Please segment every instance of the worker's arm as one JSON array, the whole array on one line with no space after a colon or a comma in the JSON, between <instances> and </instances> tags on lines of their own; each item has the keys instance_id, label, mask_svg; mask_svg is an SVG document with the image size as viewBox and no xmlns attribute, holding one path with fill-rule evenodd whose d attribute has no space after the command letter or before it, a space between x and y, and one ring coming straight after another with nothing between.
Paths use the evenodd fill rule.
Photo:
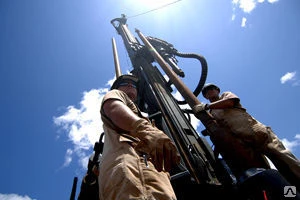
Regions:
<instances>
[{"instance_id":1,"label":"worker's arm","mask_svg":"<svg viewBox=\"0 0 300 200\"><path fill-rule=\"evenodd\" d=\"M108 99L110 100L105 101L102 108L106 116L110 119L111 119L114 124L115 125L120 128L127 131L130 131L135 128L133 126L135 122L141 119L140 117L135 114L132 110L121 101L113 99Z\"/></svg>"},{"instance_id":2,"label":"worker's arm","mask_svg":"<svg viewBox=\"0 0 300 200\"><path fill-rule=\"evenodd\" d=\"M195 105L192 109L196 117L199 118L198 114L199 115L202 112L211 109L224 109L236 107L242 108L239 102L240 101L239 97L234 94L231 92L226 92L222 94L220 98L217 99L220 99L206 104L202 103Z\"/></svg>"},{"instance_id":3,"label":"worker's arm","mask_svg":"<svg viewBox=\"0 0 300 200\"><path fill-rule=\"evenodd\" d=\"M228 99L222 99L208 104L208 108L211 109L223 109L230 108L234 107L239 100L238 98L232 98Z\"/></svg>"},{"instance_id":4,"label":"worker's arm","mask_svg":"<svg viewBox=\"0 0 300 200\"><path fill-rule=\"evenodd\" d=\"M168 171L175 165L178 165L180 161L180 156L175 146L169 137L160 130L155 127L148 121L137 116L130 108L125 105L122 101L114 99L110 99L105 101L102 108L105 114L115 125L124 130L129 131L131 135L140 139L140 142L135 146L135 150L143 153L150 156L155 167L159 171L165 170Z\"/></svg>"}]
</instances>

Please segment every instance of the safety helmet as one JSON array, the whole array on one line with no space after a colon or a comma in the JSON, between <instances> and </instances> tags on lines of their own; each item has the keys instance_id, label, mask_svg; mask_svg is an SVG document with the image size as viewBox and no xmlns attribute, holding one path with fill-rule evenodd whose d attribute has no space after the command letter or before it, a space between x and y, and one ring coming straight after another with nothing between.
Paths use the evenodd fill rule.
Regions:
<instances>
[{"instance_id":1,"label":"safety helmet","mask_svg":"<svg viewBox=\"0 0 300 200\"><path fill-rule=\"evenodd\" d=\"M110 89L112 90L113 89L117 89L121 83L125 81L125 80L129 80L135 83L136 87L138 84L138 78L136 76L127 74L126 75L122 75L117 78L114 82Z\"/></svg>"},{"instance_id":2,"label":"safety helmet","mask_svg":"<svg viewBox=\"0 0 300 200\"><path fill-rule=\"evenodd\" d=\"M205 97L208 90L211 89L215 89L219 91L220 93L220 88L214 84L212 83L207 83L209 84L205 84L202 90L202 94L205 98L207 97Z\"/></svg>"}]
</instances>

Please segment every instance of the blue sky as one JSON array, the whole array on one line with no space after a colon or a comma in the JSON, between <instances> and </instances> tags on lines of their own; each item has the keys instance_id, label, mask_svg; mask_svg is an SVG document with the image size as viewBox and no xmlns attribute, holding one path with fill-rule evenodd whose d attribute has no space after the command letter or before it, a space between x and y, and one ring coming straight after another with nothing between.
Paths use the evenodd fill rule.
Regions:
<instances>
[{"instance_id":1,"label":"blue sky","mask_svg":"<svg viewBox=\"0 0 300 200\"><path fill-rule=\"evenodd\" d=\"M299 116L300 106L298 102L300 97L300 23L300 2L296 0L235 0L231 1L217 0L183 0L179 1L147 0L91 0L87 1L75 0L53 0L49 1L29 0L1 0L0 5L0 43L1 131L0 200L38 200L69 199L74 176L79 176L77 195L82 177L86 171L87 160L91 153L94 142L97 141L102 129L99 113L100 102L114 76L114 68L111 39L116 39L122 72L127 73L132 67L120 37L110 23L113 18L120 17L123 13L127 15L129 28L135 36L134 28L138 28L144 35L156 37L168 41L180 52L202 54L208 62L208 73L207 82L213 82L219 85L222 91L231 90L241 98L241 102L256 119L269 126L296 156L300 158L300 125ZM185 72L186 76L183 80L192 91L198 82L200 70L198 61L179 60L179 65ZM199 132L204 128L197 119L193 124ZM201 95L198 100L206 102Z\"/></svg>"}]
</instances>

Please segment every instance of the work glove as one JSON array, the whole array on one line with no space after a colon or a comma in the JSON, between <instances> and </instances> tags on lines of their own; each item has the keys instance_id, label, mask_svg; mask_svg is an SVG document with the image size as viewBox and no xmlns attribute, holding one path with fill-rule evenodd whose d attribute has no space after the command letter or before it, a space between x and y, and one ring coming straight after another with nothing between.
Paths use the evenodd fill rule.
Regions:
<instances>
[{"instance_id":1,"label":"work glove","mask_svg":"<svg viewBox=\"0 0 300 200\"><path fill-rule=\"evenodd\" d=\"M205 103L201 103L196 105L192 108L192 109L195 114L202 111L207 110L209 110L209 104L207 103L203 104Z\"/></svg>"},{"instance_id":2,"label":"work glove","mask_svg":"<svg viewBox=\"0 0 300 200\"><path fill-rule=\"evenodd\" d=\"M200 104L195 105L192 109L195 114L200 113L198 112L209 110L209 104L200 103Z\"/></svg>"},{"instance_id":3,"label":"work glove","mask_svg":"<svg viewBox=\"0 0 300 200\"><path fill-rule=\"evenodd\" d=\"M192 107L192 111L193 111L195 117L199 119L201 119L201 117L204 111L205 112L207 110L209 110L209 104L200 103Z\"/></svg>"},{"instance_id":4,"label":"work glove","mask_svg":"<svg viewBox=\"0 0 300 200\"><path fill-rule=\"evenodd\" d=\"M177 150L175 145L169 137L164 133L160 130L154 126L148 121L142 118L133 124L134 130L130 133L141 140L138 143L135 147L136 151L147 154L151 159L155 167L159 172L163 170L168 171L174 166L178 165L180 161L180 156Z\"/></svg>"}]
</instances>

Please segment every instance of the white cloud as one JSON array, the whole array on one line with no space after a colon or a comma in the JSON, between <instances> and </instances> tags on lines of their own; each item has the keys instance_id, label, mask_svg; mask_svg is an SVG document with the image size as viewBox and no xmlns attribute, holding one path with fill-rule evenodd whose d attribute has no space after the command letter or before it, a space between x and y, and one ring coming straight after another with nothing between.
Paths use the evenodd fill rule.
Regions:
<instances>
[{"instance_id":1,"label":"white cloud","mask_svg":"<svg viewBox=\"0 0 300 200\"><path fill-rule=\"evenodd\" d=\"M240 0L239 2L239 6L245 13L249 13L256 7L256 3L255 0Z\"/></svg>"},{"instance_id":2,"label":"white cloud","mask_svg":"<svg viewBox=\"0 0 300 200\"><path fill-rule=\"evenodd\" d=\"M245 14L249 14L256 8L258 4L261 4L265 2L265 0L232 0L232 9L233 15L232 13L231 20L234 21L237 17L237 13L236 15L237 9L237 8L242 11L241 21L241 27L245 27L247 25L245 24L247 19L246 20ZM280 0L268 0L267 2L272 4L279 1Z\"/></svg>"},{"instance_id":3,"label":"white cloud","mask_svg":"<svg viewBox=\"0 0 300 200\"><path fill-rule=\"evenodd\" d=\"M108 85L110 88L114 82L116 78L115 76L114 78L108 81L106 85Z\"/></svg>"},{"instance_id":4,"label":"white cloud","mask_svg":"<svg viewBox=\"0 0 300 200\"><path fill-rule=\"evenodd\" d=\"M297 75L296 71L292 72L288 72L283 76L280 78L280 82L283 84L287 83L285 82L289 82L293 85L291 86L300 86L300 80L297 78L296 73Z\"/></svg>"},{"instance_id":5,"label":"white cloud","mask_svg":"<svg viewBox=\"0 0 300 200\"><path fill-rule=\"evenodd\" d=\"M84 91L83 95L78 108L72 105L68 106L65 113L57 117L53 117L53 121L55 125L61 129L63 133L66 133L68 138L72 143L73 147L66 150L64 164L63 162L62 167L67 167L72 162L74 155L78 157L78 162L82 169L87 169L88 160L92 153L94 145L99 139L100 135L103 131L101 118L100 115L100 107L103 97L107 92L113 83L115 79L115 77L110 80L107 83L108 88L92 89L89 91Z\"/></svg>"},{"instance_id":6,"label":"white cloud","mask_svg":"<svg viewBox=\"0 0 300 200\"><path fill-rule=\"evenodd\" d=\"M245 27L246 26L246 22L247 20L244 16L242 19L241 27Z\"/></svg>"},{"instance_id":7,"label":"white cloud","mask_svg":"<svg viewBox=\"0 0 300 200\"><path fill-rule=\"evenodd\" d=\"M69 165L71 163L72 159L73 150L71 149L67 149L65 156L65 161L63 165L63 167L65 167Z\"/></svg>"},{"instance_id":8,"label":"white cloud","mask_svg":"<svg viewBox=\"0 0 300 200\"><path fill-rule=\"evenodd\" d=\"M246 13L250 13L256 6L256 2L257 4L256 0L233 0L232 2L234 10L235 10L236 7L239 7L242 11Z\"/></svg>"},{"instance_id":9,"label":"white cloud","mask_svg":"<svg viewBox=\"0 0 300 200\"><path fill-rule=\"evenodd\" d=\"M236 15L234 13L231 18L232 21L234 21L236 17Z\"/></svg>"},{"instance_id":10,"label":"white cloud","mask_svg":"<svg viewBox=\"0 0 300 200\"><path fill-rule=\"evenodd\" d=\"M37 199L33 199L28 196L27 195L23 196L16 194L1 194L0 192L0 200L35 200Z\"/></svg>"},{"instance_id":11,"label":"white cloud","mask_svg":"<svg viewBox=\"0 0 300 200\"><path fill-rule=\"evenodd\" d=\"M95 142L99 140L99 136L103 131L102 126L102 122L100 116L100 105L103 97L108 90L106 87L102 89L93 89L89 91L85 91L81 100L79 108L77 108L74 106L68 106L66 112L62 115L58 117L53 117L54 124L61 128L66 133L68 138L73 144L73 149L67 149L65 156L65 161L63 167L67 166L71 163L73 154L78 155L80 165L84 168L87 166L88 158L90 155Z\"/></svg>"},{"instance_id":12,"label":"white cloud","mask_svg":"<svg viewBox=\"0 0 300 200\"><path fill-rule=\"evenodd\" d=\"M286 83L286 82L294 79L296 74L296 72L288 72L283 76L282 76L280 80L282 84Z\"/></svg>"},{"instance_id":13,"label":"white cloud","mask_svg":"<svg viewBox=\"0 0 300 200\"><path fill-rule=\"evenodd\" d=\"M284 138L283 137L282 142L286 148L293 152L296 149L300 147L300 134L296 134L293 141L289 141L288 139Z\"/></svg>"}]
</instances>

